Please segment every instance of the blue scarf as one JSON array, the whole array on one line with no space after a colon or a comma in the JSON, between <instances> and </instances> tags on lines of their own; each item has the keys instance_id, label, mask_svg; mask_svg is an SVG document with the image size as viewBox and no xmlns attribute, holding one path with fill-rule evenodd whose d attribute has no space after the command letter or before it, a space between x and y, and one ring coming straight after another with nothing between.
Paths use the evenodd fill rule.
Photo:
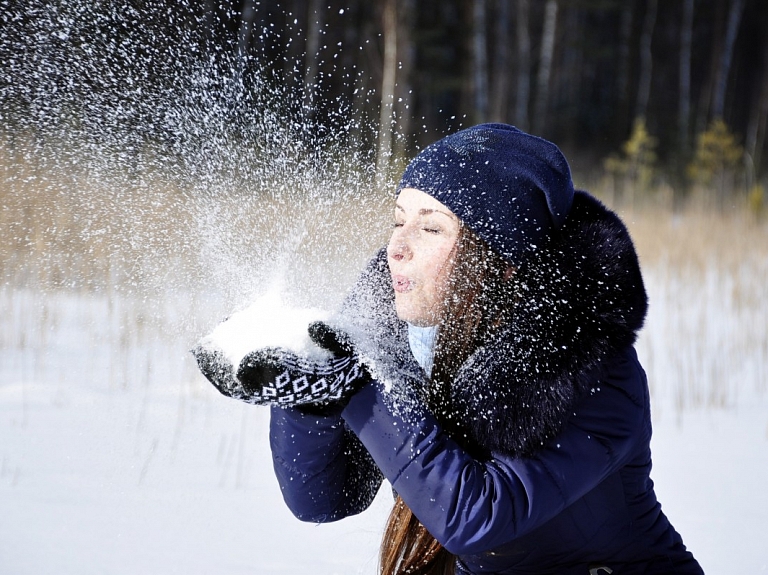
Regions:
<instances>
[{"instance_id":1,"label":"blue scarf","mask_svg":"<svg viewBox=\"0 0 768 575\"><path fill-rule=\"evenodd\" d=\"M431 372L433 367L434 353L434 349L437 332L437 326L421 327L408 323L408 339L410 348L413 355L416 360L425 372L427 377L431 377Z\"/></svg>"}]
</instances>

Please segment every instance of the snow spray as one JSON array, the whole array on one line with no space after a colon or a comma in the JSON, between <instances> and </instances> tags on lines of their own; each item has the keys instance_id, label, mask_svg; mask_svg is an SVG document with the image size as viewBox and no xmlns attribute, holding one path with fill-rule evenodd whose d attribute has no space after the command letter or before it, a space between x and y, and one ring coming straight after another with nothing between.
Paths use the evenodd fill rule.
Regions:
<instances>
[{"instance_id":1,"label":"snow spray","mask_svg":"<svg viewBox=\"0 0 768 575\"><path fill-rule=\"evenodd\" d=\"M3 280L12 285L32 276L46 287L116 293L140 297L151 303L191 297L200 308L193 316L221 318L258 300L275 308L275 299L261 299L271 286L281 285L279 309L330 309L337 304L369 256L385 241L390 185L376 186L374 154L365 142L377 130L364 118L356 118L343 102L320 124L313 119L311 99L299 90L284 88L257 57L206 42L206 23L183 1L172 11L158 2L142 3L142 7L75 0L57 3L0 1L0 59L4 67L0 88L0 139L4 202L26 216L9 218L7 233L14 253L1 254L6 262L22 262L2 268ZM213 327L190 316L186 327L199 335ZM268 47L271 36L261 30L261 43Z\"/></svg>"}]
</instances>

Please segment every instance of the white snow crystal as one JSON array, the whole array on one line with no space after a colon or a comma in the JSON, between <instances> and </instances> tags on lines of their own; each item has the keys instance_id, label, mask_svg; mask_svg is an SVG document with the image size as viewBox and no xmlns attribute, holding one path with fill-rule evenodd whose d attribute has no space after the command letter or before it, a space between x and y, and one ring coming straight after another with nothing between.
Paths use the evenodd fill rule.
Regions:
<instances>
[{"instance_id":1,"label":"white snow crystal","mask_svg":"<svg viewBox=\"0 0 768 575\"><path fill-rule=\"evenodd\" d=\"M316 308L298 308L287 305L277 291L272 291L259 298L246 308L233 314L214 328L212 332L201 340L200 344L204 349L220 350L236 369L243 357L251 351L268 347L278 347L288 349L300 355L317 359L329 358L329 352L315 345L308 336L307 326L314 321L328 319L329 313Z\"/></svg>"}]
</instances>

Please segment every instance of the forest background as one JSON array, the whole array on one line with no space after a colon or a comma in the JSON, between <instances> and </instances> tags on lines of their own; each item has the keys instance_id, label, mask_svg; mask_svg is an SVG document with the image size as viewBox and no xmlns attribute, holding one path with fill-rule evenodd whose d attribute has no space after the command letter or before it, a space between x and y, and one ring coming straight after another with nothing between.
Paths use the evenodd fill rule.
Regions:
<instances>
[{"instance_id":1,"label":"forest background","mask_svg":"<svg viewBox=\"0 0 768 575\"><path fill-rule=\"evenodd\" d=\"M177 72L172 69L214 59L226 62L251 81L266 82L284 92L283 105L299 109L313 132L344 126L356 143L376 148L378 169L386 168L393 159L398 167L419 149L443 134L481 121L507 122L557 142L584 174L602 170L619 190L628 182L645 192L662 181L679 204L695 186L709 187L721 202L734 195L741 201L751 196L752 209L760 210L766 198L760 183L767 138L768 103L768 4L759 0L538 0L262 0L181 2L150 0L101 4L100 17L90 18L73 4L62 1L54 11L47 4L31 2L14 17L29 20L29 26L5 26L23 35L3 45L15 53L1 54L6 70L2 82L18 82L25 68L40 64L40 51L62 50L60 67L51 67L47 84L51 89L68 77L67 58L134 58L121 64L123 78L96 73L81 79L83 92L114 92L118 82L132 94L126 79L161 85ZM34 113L34 97L7 88L0 91L7 118ZM43 30L44 22L51 34L37 45L29 28ZM69 37L67 20L79 27L79 38ZM142 50L122 50L128 42L141 42ZM9 25L14 3L6 1L11 8L0 19ZM129 121L139 126L145 119L138 115ZM349 118L359 119L349 130Z\"/></svg>"},{"instance_id":2,"label":"forest background","mask_svg":"<svg viewBox=\"0 0 768 575\"><path fill-rule=\"evenodd\" d=\"M379 148L386 154L392 147L396 158L406 157L444 132L480 122L507 122L557 142L583 166L593 167L607 156L606 170L647 186L652 169L657 168L682 196L691 183L712 184L713 172L734 171L747 178L737 187L750 189L761 172L768 111L768 5L757 0L683 0L663 3L656 0L459 0L443 1L387 0L376 2L244 2L241 12L218 13L211 5L205 13L223 26L210 28L215 43L225 42L243 54L267 54L277 65L272 68L279 80L304 89L322 123L323 102L345 99L354 115L380 116ZM389 124L401 137L389 142Z\"/></svg>"}]
</instances>

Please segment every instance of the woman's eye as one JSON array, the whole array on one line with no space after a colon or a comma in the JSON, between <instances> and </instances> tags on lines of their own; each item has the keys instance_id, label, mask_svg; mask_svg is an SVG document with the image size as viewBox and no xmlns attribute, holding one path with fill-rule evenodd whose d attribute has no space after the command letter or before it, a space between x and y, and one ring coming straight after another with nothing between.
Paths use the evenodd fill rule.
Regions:
<instances>
[{"instance_id":1,"label":"woman's eye","mask_svg":"<svg viewBox=\"0 0 768 575\"><path fill-rule=\"evenodd\" d=\"M401 222L397 222L397 221L393 223L393 227L396 228L403 227L404 224Z\"/></svg>"},{"instance_id":2,"label":"woman's eye","mask_svg":"<svg viewBox=\"0 0 768 575\"><path fill-rule=\"evenodd\" d=\"M428 233L436 235L442 234L442 230L440 228L436 228L424 227L423 230Z\"/></svg>"}]
</instances>

